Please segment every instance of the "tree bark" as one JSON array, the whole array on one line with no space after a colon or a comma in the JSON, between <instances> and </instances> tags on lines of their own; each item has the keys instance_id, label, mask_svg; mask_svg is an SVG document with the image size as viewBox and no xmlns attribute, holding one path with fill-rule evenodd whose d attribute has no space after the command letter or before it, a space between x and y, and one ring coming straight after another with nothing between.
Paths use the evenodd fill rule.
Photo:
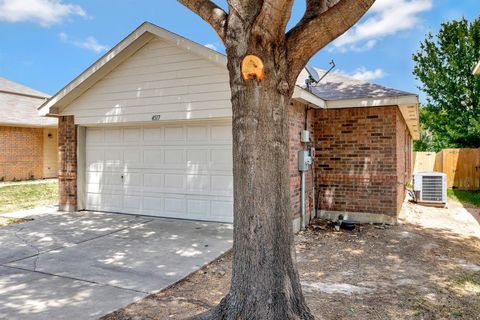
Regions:
<instances>
[{"instance_id":1,"label":"tree bark","mask_svg":"<svg viewBox=\"0 0 480 320\"><path fill-rule=\"evenodd\" d=\"M234 187L234 238L231 288L228 294L215 309L199 318L204 319L276 319L313 319L302 294L298 273L293 258L295 254L290 201L290 190L288 142L289 122L288 111L293 88L287 81L288 75L285 47L281 40L269 39L267 44L265 37L255 37L256 31L245 34L237 30L234 38L227 35L228 68L230 75L233 115L233 165ZM242 77L240 62L246 53L260 57L265 65L266 75L264 81L252 80L245 81ZM229 28L233 28L230 20Z\"/></svg>"},{"instance_id":2,"label":"tree bark","mask_svg":"<svg viewBox=\"0 0 480 320\"><path fill-rule=\"evenodd\" d=\"M194 318L199 319L265 320L314 319L304 299L297 270L293 260L295 256L290 198L289 159L288 138L289 126L288 111L297 76L313 54L344 32L364 14L375 0L307 0L307 11L299 23L286 34L285 29L290 16L293 0L228 0L228 14L209 0L178 0L206 20L215 29L225 45L228 58L232 106L234 201L234 235L232 277L230 291L216 308ZM241 71L242 60L247 55L255 55L261 59L265 68L264 80L244 80Z\"/></svg>"}]
</instances>

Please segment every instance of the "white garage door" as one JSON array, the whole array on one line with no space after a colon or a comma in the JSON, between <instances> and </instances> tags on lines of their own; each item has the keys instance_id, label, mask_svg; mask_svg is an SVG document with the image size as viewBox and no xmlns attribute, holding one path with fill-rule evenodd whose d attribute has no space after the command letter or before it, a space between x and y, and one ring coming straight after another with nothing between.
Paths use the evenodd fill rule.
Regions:
<instances>
[{"instance_id":1,"label":"white garage door","mask_svg":"<svg viewBox=\"0 0 480 320\"><path fill-rule=\"evenodd\" d=\"M157 126L119 127L98 128L89 126L86 131L86 205L88 210L103 211L211 221L232 222L233 218L232 197L233 189L231 135L231 125L225 122L209 121L208 123L186 124L173 124Z\"/></svg>"}]
</instances>

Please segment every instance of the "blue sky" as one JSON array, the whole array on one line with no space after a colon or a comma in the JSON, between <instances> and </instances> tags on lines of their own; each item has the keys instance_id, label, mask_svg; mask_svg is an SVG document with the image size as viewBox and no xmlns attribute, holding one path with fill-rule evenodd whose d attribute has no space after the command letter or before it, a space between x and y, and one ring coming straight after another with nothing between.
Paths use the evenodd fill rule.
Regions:
<instances>
[{"instance_id":1,"label":"blue sky","mask_svg":"<svg viewBox=\"0 0 480 320\"><path fill-rule=\"evenodd\" d=\"M0 49L0 76L19 82L49 94L55 93L144 21L149 21L202 44L214 47L223 52L222 43L208 25L174 0L0 0L0 38L2 42ZM328 68L328 63L332 58L337 63L336 71L383 85L420 94L411 71L413 67L411 56L419 47L419 43L429 31L436 32L443 21L465 17L470 20L480 15L480 0L378 0L374 6L361 21L344 35L318 53L311 61L312 65L322 68ZM304 1L297 0L293 11L291 25L299 20L304 10ZM217 1L221 6L225 1Z\"/></svg>"}]
</instances>

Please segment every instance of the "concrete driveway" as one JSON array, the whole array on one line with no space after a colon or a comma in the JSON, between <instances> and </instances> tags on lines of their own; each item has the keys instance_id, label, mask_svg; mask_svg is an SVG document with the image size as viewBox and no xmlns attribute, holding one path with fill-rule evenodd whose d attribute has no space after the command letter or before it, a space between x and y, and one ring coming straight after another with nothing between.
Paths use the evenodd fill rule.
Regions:
<instances>
[{"instance_id":1,"label":"concrete driveway","mask_svg":"<svg viewBox=\"0 0 480 320\"><path fill-rule=\"evenodd\" d=\"M151 293L161 290L180 280L230 249L232 242L232 225L116 214L87 212L67 213L48 212L34 217L34 221L13 225L0 229L0 319L93 319L115 310Z\"/></svg>"}]
</instances>

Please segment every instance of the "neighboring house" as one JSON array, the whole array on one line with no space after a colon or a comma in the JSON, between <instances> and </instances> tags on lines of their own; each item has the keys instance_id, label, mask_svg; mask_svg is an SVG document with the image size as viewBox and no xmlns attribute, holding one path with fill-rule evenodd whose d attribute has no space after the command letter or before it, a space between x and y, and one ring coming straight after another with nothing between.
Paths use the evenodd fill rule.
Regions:
<instances>
[{"instance_id":1,"label":"neighboring house","mask_svg":"<svg viewBox=\"0 0 480 320\"><path fill-rule=\"evenodd\" d=\"M59 117L60 177L60 208L64 210L83 209L201 220L231 222L233 218L232 207L232 139L230 90L225 56L149 23L144 23L41 107L40 114ZM411 175L411 138L418 139L418 99L416 95L331 74L310 92L303 87L306 73L302 73L294 93L290 113L290 164L292 208L297 228L301 210L301 180L297 165L297 151L312 147L317 150L313 169L306 174L306 213L310 217L319 194L319 214L330 216L346 213L356 220L394 223L405 196L405 185ZM300 143L300 133L306 125L313 139L310 144Z\"/></svg>"},{"instance_id":2,"label":"neighboring house","mask_svg":"<svg viewBox=\"0 0 480 320\"><path fill-rule=\"evenodd\" d=\"M58 162L57 149L57 119L41 117L38 113L38 107L44 103L49 97L48 95L22 85L0 77L0 181L8 181L57 177Z\"/></svg>"}]
</instances>

